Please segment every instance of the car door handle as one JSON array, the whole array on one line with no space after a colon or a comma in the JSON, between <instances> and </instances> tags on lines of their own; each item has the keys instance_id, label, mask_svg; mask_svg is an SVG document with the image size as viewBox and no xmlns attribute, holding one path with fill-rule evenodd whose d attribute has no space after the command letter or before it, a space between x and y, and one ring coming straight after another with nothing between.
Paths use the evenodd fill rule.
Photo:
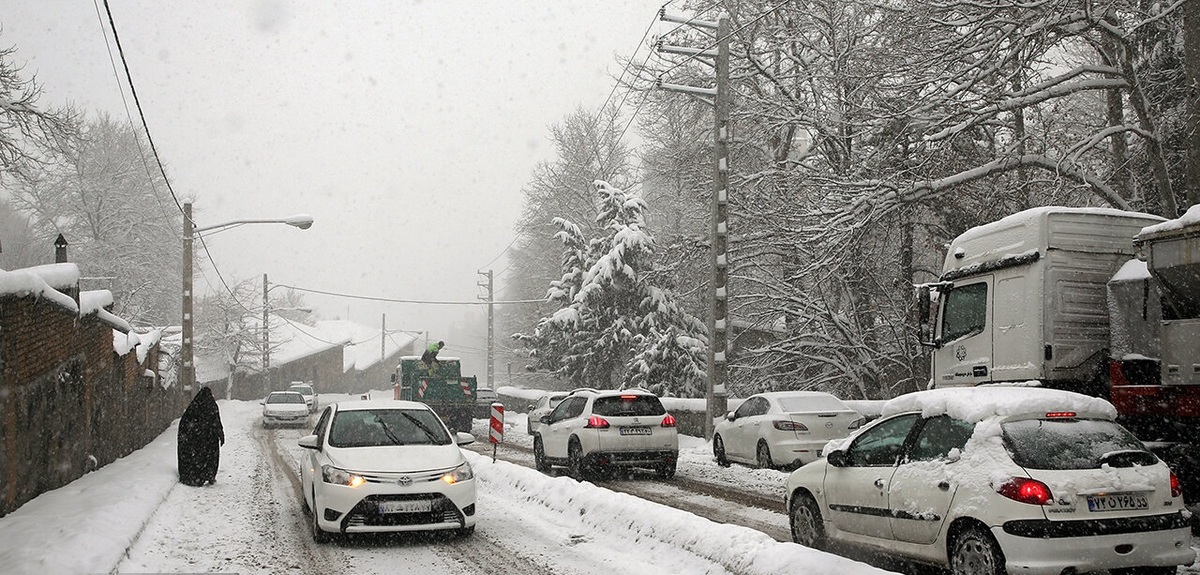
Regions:
<instances>
[{"instance_id":1,"label":"car door handle","mask_svg":"<svg viewBox=\"0 0 1200 575\"><path fill-rule=\"evenodd\" d=\"M877 488L882 489L884 488L884 482L882 478L877 478L874 482L874 484Z\"/></svg>"},{"instance_id":2,"label":"car door handle","mask_svg":"<svg viewBox=\"0 0 1200 575\"><path fill-rule=\"evenodd\" d=\"M938 483L937 486L940 490L947 491L950 489L950 484L946 481L943 480Z\"/></svg>"}]
</instances>

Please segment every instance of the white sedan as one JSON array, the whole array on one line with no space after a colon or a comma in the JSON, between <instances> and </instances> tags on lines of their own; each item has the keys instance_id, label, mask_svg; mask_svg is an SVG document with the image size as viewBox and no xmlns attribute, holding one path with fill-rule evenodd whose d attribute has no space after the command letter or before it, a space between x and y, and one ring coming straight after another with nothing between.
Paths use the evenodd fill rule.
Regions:
<instances>
[{"instance_id":1,"label":"white sedan","mask_svg":"<svg viewBox=\"0 0 1200 575\"><path fill-rule=\"evenodd\" d=\"M727 466L731 460L768 469L778 466L797 467L815 460L821 455L821 450L829 440L845 437L865 422L861 415L830 394L816 391L781 391L756 394L744 400L739 407L717 423L714 430L713 451L718 464Z\"/></svg>"},{"instance_id":2,"label":"white sedan","mask_svg":"<svg viewBox=\"0 0 1200 575\"><path fill-rule=\"evenodd\" d=\"M1116 411L1107 401L1068 392L1038 388L991 387L932 390L905 395L885 403L882 417L849 438L830 443L825 459L799 468L790 475L784 496L794 542L818 549L831 542L864 547L950 570L955 575L1055 575L1109 570L1113 574L1168 575L1195 559L1181 488L1172 471L1115 420Z\"/></svg>"},{"instance_id":3,"label":"white sedan","mask_svg":"<svg viewBox=\"0 0 1200 575\"><path fill-rule=\"evenodd\" d=\"M262 424L264 428L276 425L303 426L308 423L309 410L304 397L299 393L291 391L276 391L271 393L261 402L263 406L262 415Z\"/></svg>"},{"instance_id":4,"label":"white sedan","mask_svg":"<svg viewBox=\"0 0 1200 575\"><path fill-rule=\"evenodd\" d=\"M540 429L541 425L540 419L547 415L557 407L568 395L566 392L553 392L543 394L535 403L528 406L527 411L527 433L532 436Z\"/></svg>"},{"instance_id":5,"label":"white sedan","mask_svg":"<svg viewBox=\"0 0 1200 575\"><path fill-rule=\"evenodd\" d=\"M311 512L313 539L319 543L327 542L333 533L452 530L462 535L473 533L476 522L476 480L472 469L458 446L474 443L474 438L466 433L451 434L439 417L426 404L409 401L356 401L331 404L324 409L312 435L301 438L298 445L308 450L300 465L304 503Z\"/></svg>"}]
</instances>

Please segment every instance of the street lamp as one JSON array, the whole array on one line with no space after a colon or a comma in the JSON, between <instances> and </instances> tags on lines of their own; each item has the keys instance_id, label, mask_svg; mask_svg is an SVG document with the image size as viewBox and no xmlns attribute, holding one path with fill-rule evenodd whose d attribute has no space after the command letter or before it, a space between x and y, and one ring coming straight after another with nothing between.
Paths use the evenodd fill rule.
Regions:
<instances>
[{"instance_id":1,"label":"street lamp","mask_svg":"<svg viewBox=\"0 0 1200 575\"><path fill-rule=\"evenodd\" d=\"M184 214L183 229L183 257L181 358L180 379L183 390L188 391L192 389L195 377L193 342L193 240L196 235L206 232L213 233L246 224L269 223L278 223L290 225L302 229L308 229L313 224L313 219L310 215L300 214L284 218L270 219L245 219L197 228L192 217L192 204L186 201L183 205Z\"/></svg>"}]
</instances>

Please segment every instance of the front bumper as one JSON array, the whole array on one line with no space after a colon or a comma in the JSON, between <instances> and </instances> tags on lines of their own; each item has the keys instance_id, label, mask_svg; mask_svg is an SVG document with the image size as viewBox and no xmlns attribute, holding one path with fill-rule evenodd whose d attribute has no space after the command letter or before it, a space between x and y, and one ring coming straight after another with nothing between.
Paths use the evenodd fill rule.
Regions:
<instances>
[{"instance_id":1,"label":"front bumper","mask_svg":"<svg viewBox=\"0 0 1200 575\"><path fill-rule=\"evenodd\" d=\"M475 506L476 492L475 478L449 485L439 479L439 475L370 475L367 482L356 487L323 483L317 487L318 523L326 531L348 533L418 531L468 528L476 524ZM391 501L429 501L431 510L411 513L379 513L379 503ZM399 485L404 476L413 482L406 486ZM318 470L317 482L322 481Z\"/></svg>"},{"instance_id":2,"label":"front bumper","mask_svg":"<svg viewBox=\"0 0 1200 575\"><path fill-rule=\"evenodd\" d=\"M1129 567L1190 565L1197 555L1190 545L1191 536L1187 520L1179 512L1151 517L1074 521L1013 521L991 529L1006 556L1008 572L1013 575L1058 575L1071 567L1078 573Z\"/></svg>"},{"instance_id":3,"label":"front bumper","mask_svg":"<svg viewBox=\"0 0 1200 575\"><path fill-rule=\"evenodd\" d=\"M288 426L303 427L308 421L309 413L302 414L274 415L264 415L262 421L264 426Z\"/></svg>"}]
</instances>

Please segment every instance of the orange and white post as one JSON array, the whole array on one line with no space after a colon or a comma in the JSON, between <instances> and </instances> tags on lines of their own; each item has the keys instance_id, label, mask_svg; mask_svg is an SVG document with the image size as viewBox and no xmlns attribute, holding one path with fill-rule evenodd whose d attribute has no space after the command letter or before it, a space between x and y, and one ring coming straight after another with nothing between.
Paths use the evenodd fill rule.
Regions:
<instances>
[{"instance_id":1,"label":"orange and white post","mask_svg":"<svg viewBox=\"0 0 1200 575\"><path fill-rule=\"evenodd\" d=\"M496 456L497 445L503 441L504 427L504 406L500 403L491 403L489 440L493 445L493 462L495 462Z\"/></svg>"}]
</instances>

